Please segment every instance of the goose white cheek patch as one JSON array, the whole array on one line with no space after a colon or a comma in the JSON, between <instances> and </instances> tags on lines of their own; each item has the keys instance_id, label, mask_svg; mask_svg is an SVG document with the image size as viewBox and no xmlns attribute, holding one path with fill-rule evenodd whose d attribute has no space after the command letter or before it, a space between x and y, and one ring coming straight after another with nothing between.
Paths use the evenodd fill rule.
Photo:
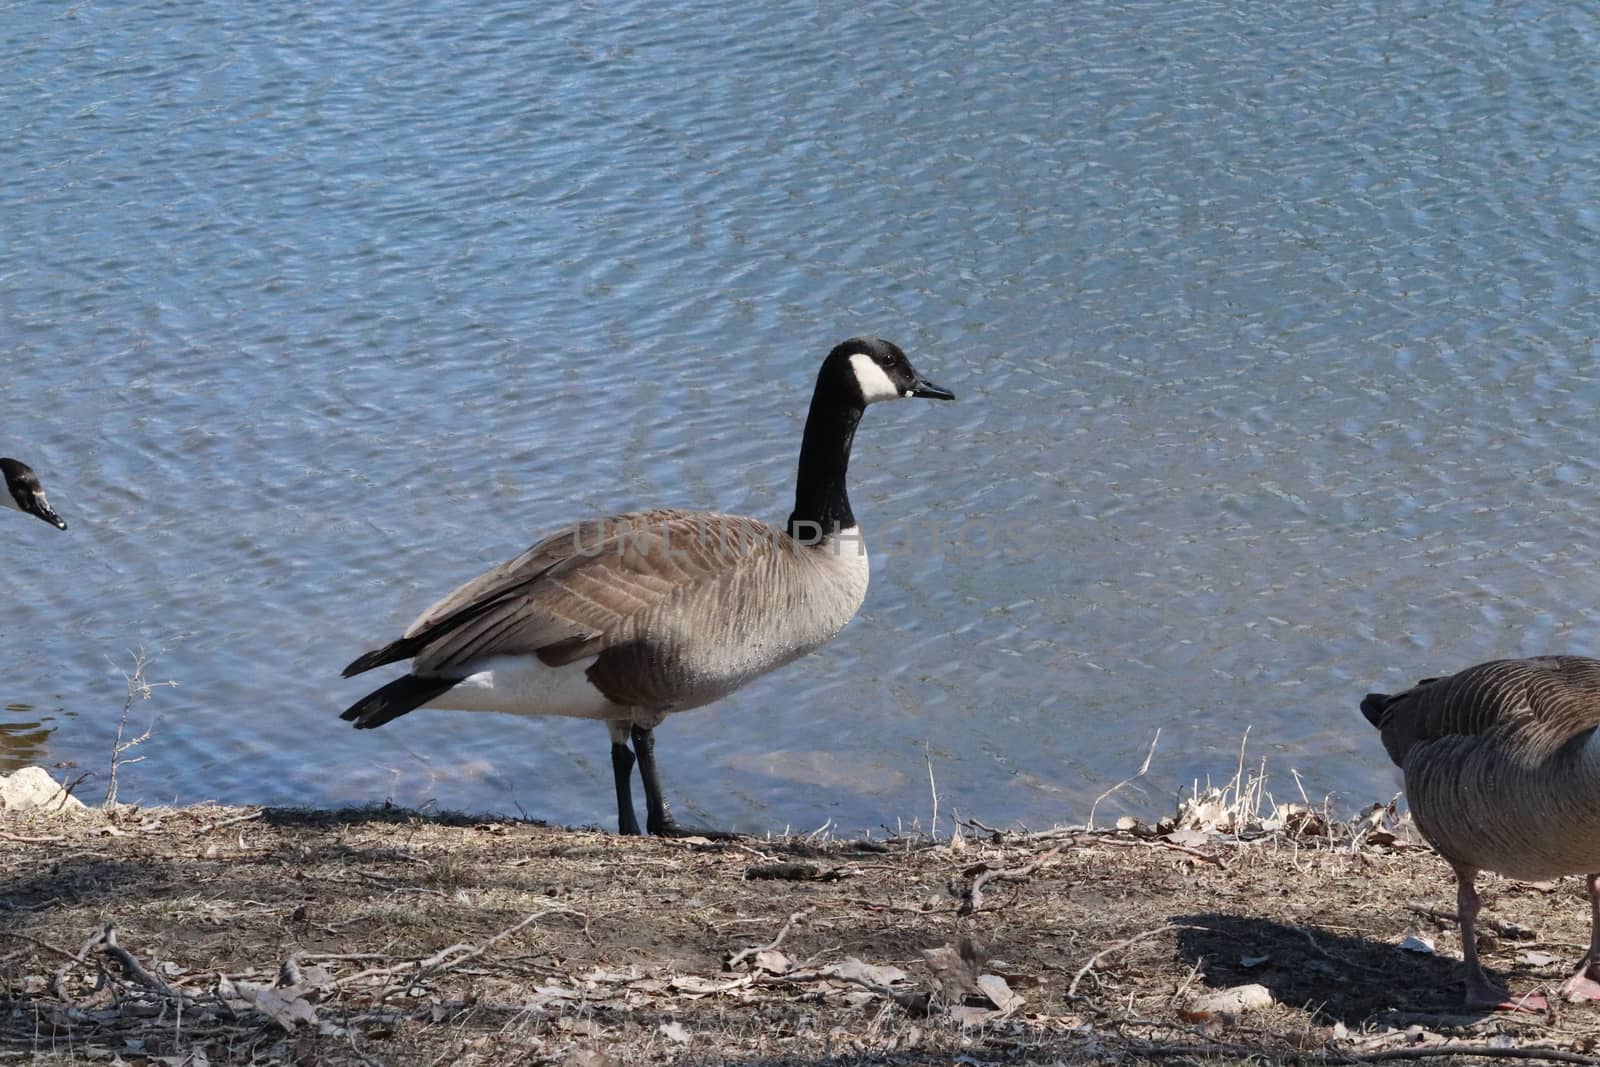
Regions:
<instances>
[{"instance_id":1,"label":"goose white cheek patch","mask_svg":"<svg viewBox=\"0 0 1600 1067\"><path fill-rule=\"evenodd\" d=\"M861 353L850 356L850 364L866 404L900 398L904 395L909 395L894 383L883 369L870 357Z\"/></svg>"}]
</instances>

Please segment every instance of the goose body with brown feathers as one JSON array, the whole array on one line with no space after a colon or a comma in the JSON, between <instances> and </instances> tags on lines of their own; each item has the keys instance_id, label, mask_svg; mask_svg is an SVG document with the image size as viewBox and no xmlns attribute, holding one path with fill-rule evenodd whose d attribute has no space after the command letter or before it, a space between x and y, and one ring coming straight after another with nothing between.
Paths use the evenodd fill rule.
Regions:
<instances>
[{"instance_id":1,"label":"goose body with brown feathers","mask_svg":"<svg viewBox=\"0 0 1600 1067\"><path fill-rule=\"evenodd\" d=\"M678 833L661 789L654 757L653 729L670 714L705 705L817 648L840 632L863 603L868 583L868 557L846 493L847 466L857 424L868 404L911 397L953 400L953 394L920 378L901 349L885 340L854 338L833 348L819 370L801 445L794 510L783 527L740 516L660 508L583 521L548 535L519 556L458 587L422 614L402 637L346 666L345 677L407 659L410 671L355 702L341 716L362 730L379 727L419 707L590 718L608 725L620 833L639 833L630 791L636 761L645 793L649 833Z\"/></svg>"},{"instance_id":2,"label":"goose body with brown feathers","mask_svg":"<svg viewBox=\"0 0 1600 1067\"><path fill-rule=\"evenodd\" d=\"M1365 717L1378 728L1389 756L1403 772L1408 800L1419 829L1455 871L1468 1005L1509 1010L1543 1010L1546 1000L1537 994L1514 998L1487 977L1478 959L1474 923L1481 907L1475 884L1478 871L1489 870L1522 880L1540 880L1568 874L1585 874L1592 912L1591 945L1578 970L1560 989L1570 999L1600 1000L1600 733L1600 659L1554 656L1485 662L1444 678L1428 679L1397 695L1369 694L1361 705Z\"/></svg>"}]
</instances>

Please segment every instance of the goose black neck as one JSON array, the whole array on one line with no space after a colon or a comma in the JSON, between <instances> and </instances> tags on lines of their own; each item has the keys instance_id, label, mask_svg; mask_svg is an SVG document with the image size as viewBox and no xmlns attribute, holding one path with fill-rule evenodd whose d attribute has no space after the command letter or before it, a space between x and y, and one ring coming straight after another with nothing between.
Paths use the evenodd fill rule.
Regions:
<instances>
[{"instance_id":1,"label":"goose black neck","mask_svg":"<svg viewBox=\"0 0 1600 1067\"><path fill-rule=\"evenodd\" d=\"M846 476L853 439L864 408L859 399L820 380L813 397L804 432L799 460L795 505L786 527L790 536L806 544L813 544L841 529L853 527L855 522L846 491Z\"/></svg>"}]
</instances>

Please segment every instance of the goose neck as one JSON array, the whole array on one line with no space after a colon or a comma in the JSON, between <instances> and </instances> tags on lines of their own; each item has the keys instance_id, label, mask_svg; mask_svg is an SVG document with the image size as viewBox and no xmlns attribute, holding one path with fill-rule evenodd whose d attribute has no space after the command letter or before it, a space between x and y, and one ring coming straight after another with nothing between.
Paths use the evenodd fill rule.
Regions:
<instances>
[{"instance_id":1,"label":"goose neck","mask_svg":"<svg viewBox=\"0 0 1600 1067\"><path fill-rule=\"evenodd\" d=\"M864 409L859 401L842 397L819 381L808 415L800 451L794 509L785 528L789 535L804 544L814 545L856 525L848 498L846 483L849 460L855 432Z\"/></svg>"}]
</instances>

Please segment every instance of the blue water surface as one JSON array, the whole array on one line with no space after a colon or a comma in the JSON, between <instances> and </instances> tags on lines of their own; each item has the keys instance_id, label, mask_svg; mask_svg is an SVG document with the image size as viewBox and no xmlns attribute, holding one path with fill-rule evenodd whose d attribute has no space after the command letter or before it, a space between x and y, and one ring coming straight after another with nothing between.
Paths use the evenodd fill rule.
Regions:
<instances>
[{"instance_id":1,"label":"blue water surface","mask_svg":"<svg viewBox=\"0 0 1600 1067\"><path fill-rule=\"evenodd\" d=\"M931 766L942 809L995 821L1074 822L1162 736L1150 773L1100 809L1160 812L1180 787L1231 774L1245 729L1277 795L1370 801L1393 791L1382 750L1355 708L1362 694L1504 654L1600 651L1596 486L1600 235L1600 18L1588 4L1122 0L1099 3L473 3L327 5L21 1L0 6L0 449L37 467L70 531L13 516L7 521L0 759L74 765L101 789L134 648L158 687L130 718L154 731L122 773L123 800L331 804L393 800L611 825L607 740L595 723L422 712L368 734L336 720L369 679L340 680L343 663L395 634L441 593L570 519L659 503L786 516L800 426L819 357L852 333L890 336L961 402L875 407L863 422L852 467L854 507L877 551L865 610L833 645L659 731L668 788L694 819L756 831L928 823Z\"/></svg>"}]
</instances>

